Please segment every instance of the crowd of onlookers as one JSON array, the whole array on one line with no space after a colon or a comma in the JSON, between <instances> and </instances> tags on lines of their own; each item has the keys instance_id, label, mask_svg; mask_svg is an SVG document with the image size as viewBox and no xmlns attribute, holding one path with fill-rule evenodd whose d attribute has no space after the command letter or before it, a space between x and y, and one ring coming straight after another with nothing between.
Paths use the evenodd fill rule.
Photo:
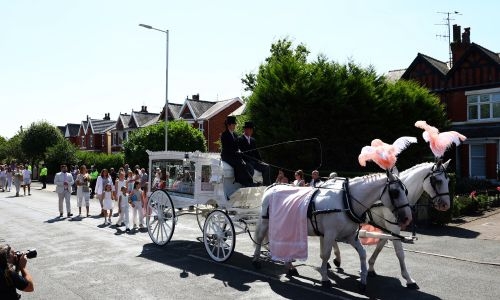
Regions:
<instances>
[{"instance_id":1,"label":"crowd of onlookers","mask_svg":"<svg viewBox=\"0 0 500 300\"><path fill-rule=\"evenodd\" d=\"M101 210L100 216L104 218L104 225L111 225L112 221L113 211L118 211L119 216L116 223L117 227L125 226L127 232L132 228L144 228L144 209L147 203L148 181L149 177L147 171L137 165L131 169L127 163L116 172L114 168L97 170L93 165L88 171L86 165L78 166L71 166L71 172L66 165L61 165L61 171L56 174L54 178L54 182L59 200L59 217L63 217L63 207L65 201L67 216L72 218L71 205L71 195L76 195L77 201L77 206L79 211L78 216L81 217L85 216L90 217L90 199L97 198L99 202ZM132 222L130 222L129 210L132 210ZM85 214L82 214L82 207L85 207Z\"/></svg>"},{"instance_id":2,"label":"crowd of onlookers","mask_svg":"<svg viewBox=\"0 0 500 300\"><path fill-rule=\"evenodd\" d=\"M32 170L31 166L27 162L24 166L23 164L12 163L10 164L0 165L0 192L11 192L13 185L16 193L15 196L19 196L21 188L23 189L23 194L26 195L26 191L31 196L31 186Z\"/></svg>"}]
</instances>

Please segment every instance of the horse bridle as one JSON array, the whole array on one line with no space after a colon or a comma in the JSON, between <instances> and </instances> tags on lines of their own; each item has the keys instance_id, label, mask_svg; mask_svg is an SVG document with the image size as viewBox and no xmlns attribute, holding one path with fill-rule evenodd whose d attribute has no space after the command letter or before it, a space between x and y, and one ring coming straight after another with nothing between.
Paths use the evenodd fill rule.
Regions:
<instances>
[{"instance_id":1,"label":"horse bridle","mask_svg":"<svg viewBox=\"0 0 500 300\"><path fill-rule=\"evenodd\" d=\"M400 190L398 189L391 189L392 184L393 185L397 185L404 190L406 197L408 194L408 190L401 180L398 178L395 180L391 180L389 177L389 171L387 171L387 181L385 186L379 198L380 201L382 197L386 190L388 191L389 197L394 208L392 210L392 214L396 211L405 207L410 206L409 201L405 204L398 206L395 203L395 199L399 198L399 194Z\"/></svg>"},{"instance_id":2,"label":"horse bridle","mask_svg":"<svg viewBox=\"0 0 500 300\"><path fill-rule=\"evenodd\" d=\"M438 204L438 203L442 202L441 196L448 196L450 195L449 191L445 193L440 193L437 188L438 184L442 183L442 180L437 179L436 176L442 174L444 174L445 178L449 178L445 170L442 166L441 163L436 163L432 168L430 172L428 173L424 179L424 182L428 177L430 182L430 183L435 193L435 195L434 196L428 195L432 197L430 198L434 205ZM436 198L440 198L438 199L436 201Z\"/></svg>"}]
</instances>

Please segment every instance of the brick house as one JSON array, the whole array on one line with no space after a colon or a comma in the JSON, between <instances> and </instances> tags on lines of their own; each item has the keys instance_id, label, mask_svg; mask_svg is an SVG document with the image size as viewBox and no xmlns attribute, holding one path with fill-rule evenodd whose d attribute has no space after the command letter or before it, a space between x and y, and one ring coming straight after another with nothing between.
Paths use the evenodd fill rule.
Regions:
<instances>
[{"instance_id":1,"label":"brick house","mask_svg":"<svg viewBox=\"0 0 500 300\"><path fill-rule=\"evenodd\" d=\"M130 115L125 113L126 114L120 114L115 124L115 127L111 131L111 146L112 152L118 152L123 150L123 142L128 140L129 133L140 128L148 126L153 124L159 121L160 114L156 113L151 113L147 111L147 106L142 106L140 111L132 111Z\"/></svg>"},{"instance_id":2,"label":"brick house","mask_svg":"<svg viewBox=\"0 0 500 300\"><path fill-rule=\"evenodd\" d=\"M78 141L78 136L80 125L81 124L68 123L64 128L63 135L68 141L75 145L77 145Z\"/></svg>"},{"instance_id":3,"label":"brick house","mask_svg":"<svg viewBox=\"0 0 500 300\"><path fill-rule=\"evenodd\" d=\"M182 118L194 127L202 131L207 142L207 147L209 152L218 152L220 151L218 143L221 133L225 130L224 121L228 115L239 107L243 105L243 101L238 97L220 101L207 101L199 100L199 95L193 95L192 99L186 99L179 112L179 118Z\"/></svg>"},{"instance_id":4,"label":"brick house","mask_svg":"<svg viewBox=\"0 0 500 300\"><path fill-rule=\"evenodd\" d=\"M77 146L82 150L101 152L107 153L111 153L111 130L116 126L116 121L110 119L110 114L106 113L104 119L91 119L88 115L86 121L81 122L78 134Z\"/></svg>"},{"instance_id":5,"label":"brick house","mask_svg":"<svg viewBox=\"0 0 500 300\"><path fill-rule=\"evenodd\" d=\"M402 75L402 79L417 81L439 97L445 106L448 117L451 121L451 129L459 132L467 136L467 140L454 151L450 156L456 164L457 176L497 179L498 169L500 158L500 55L496 53L470 41L470 28L466 28L461 36L461 27L453 24L453 41L450 46L452 51L452 68L446 63L420 53L417 56Z\"/></svg>"}]
</instances>

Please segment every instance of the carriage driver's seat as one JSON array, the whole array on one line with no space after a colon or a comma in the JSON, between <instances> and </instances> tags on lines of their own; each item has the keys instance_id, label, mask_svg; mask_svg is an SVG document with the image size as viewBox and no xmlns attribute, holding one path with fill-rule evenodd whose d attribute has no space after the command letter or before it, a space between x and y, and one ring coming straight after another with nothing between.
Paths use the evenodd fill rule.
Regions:
<instances>
[{"instance_id":1,"label":"carriage driver's seat","mask_svg":"<svg viewBox=\"0 0 500 300\"><path fill-rule=\"evenodd\" d=\"M233 167L226 162L221 160L223 172L223 182L224 190L226 194L228 196L232 194L237 190L243 186L235 181L234 175L234 171ZM258 170L254 170L254 172L253 179L254 183L262 183L263 181L262 173Z\"/></svg>"}]
</instances>

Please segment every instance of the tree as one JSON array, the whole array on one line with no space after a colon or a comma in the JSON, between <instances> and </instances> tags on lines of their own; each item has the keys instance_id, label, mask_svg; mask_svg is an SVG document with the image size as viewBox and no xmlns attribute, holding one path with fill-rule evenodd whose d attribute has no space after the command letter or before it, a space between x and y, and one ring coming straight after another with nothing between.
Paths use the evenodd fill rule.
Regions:
<instances>
[{"instance_id":1,"label":"tree","mask_svg":"<svg viewBox=\"0 0 500 300\"><path fill-rule=\"evenodd\" d=\"M414 127L415 121L422 119L440 128L447 124L444 108L436 97L414 83L401 81L395 83L389 82L382 76L377 75L373 67L363 68L351 61L345 65L329 61L324 55L320 55L312 62L306 61L309 52L303 44L293 48L290 40L282 39L271 46L271 54L259 68L258 74L248 74L241 80L248 90L252 92L248 99L247 106L248 118L253 120L259 128L266 128L256 132L260 146L284 142L277 147L265 148L261 150L264 157L271 164L291 169L300 169L310 170L319 165L327 172L335 170L350 171L361 171L357 158L363 146L370 144L371 140L379 138L388 143L403 135L421 136L421 131ZM415 161L422 162L422 155L415 157L406 156L404 151L397 166L404 168ZM302 140L317 137L316 146L314 141L288 143L287 141ZM422 143L419 147L428 147Z\"/></svg>"},{"instance_id":2,"label":"tree","mask_svg":"<svg viewBox=\"0 0 500 300\"><path fill-rule=\"evenodd\" d=\"M124 144L125 162L131 165L139 164L141 166L147 166L149 161L146 150L157 151L164 150L165 140L165 124L163 121L156 124L142 128L132 133L129 138ZM194 128L184 120L176 120L168 122L168 150L185 151L185 152L198 150L204 152L207 150L206 142L202 132Z\"/></svg>"},{"instance_id":3,"label":"tree","mask_svg":"<svg viewBox=\"0 0 500 300\"><path fill-rule=\"evenodd\" d=\"M55 127L44 121L41 121L36 123L32 123L28 129L24 132L23 137L21 141L21 147L23 151L29 159L36 161L43 160L45 157L46 152L48 148L57 144L64 139L62 134L59 129Z\"/></svg>"},{"instance_id":4,"label":"tree","mask_svg":"<svg viewBox=\"0 0 500 300\"><path fill-rule=\"evenodd\" d=\"M47 148L46 153L45 163L47 167L50 175L59 172L61 164L65 164L69 166L77 164L78 160L76 154L77 148L66 139L61 139L54 145Z\"/></svg>"},{"instance_id":5,"label":"tree","mask_svg":"<svg viewBox=\"0 0 500 300\"><path fill-rule=\"evenodd\" d=\"M21 142L23 138L24 132L20 131L19 132L7 141L2 150L1 150L4 157L4 159L7 163L13 161L24 162L27 158L25 154L24 154L21 146Z\"/></svg>"}]
</instances>

